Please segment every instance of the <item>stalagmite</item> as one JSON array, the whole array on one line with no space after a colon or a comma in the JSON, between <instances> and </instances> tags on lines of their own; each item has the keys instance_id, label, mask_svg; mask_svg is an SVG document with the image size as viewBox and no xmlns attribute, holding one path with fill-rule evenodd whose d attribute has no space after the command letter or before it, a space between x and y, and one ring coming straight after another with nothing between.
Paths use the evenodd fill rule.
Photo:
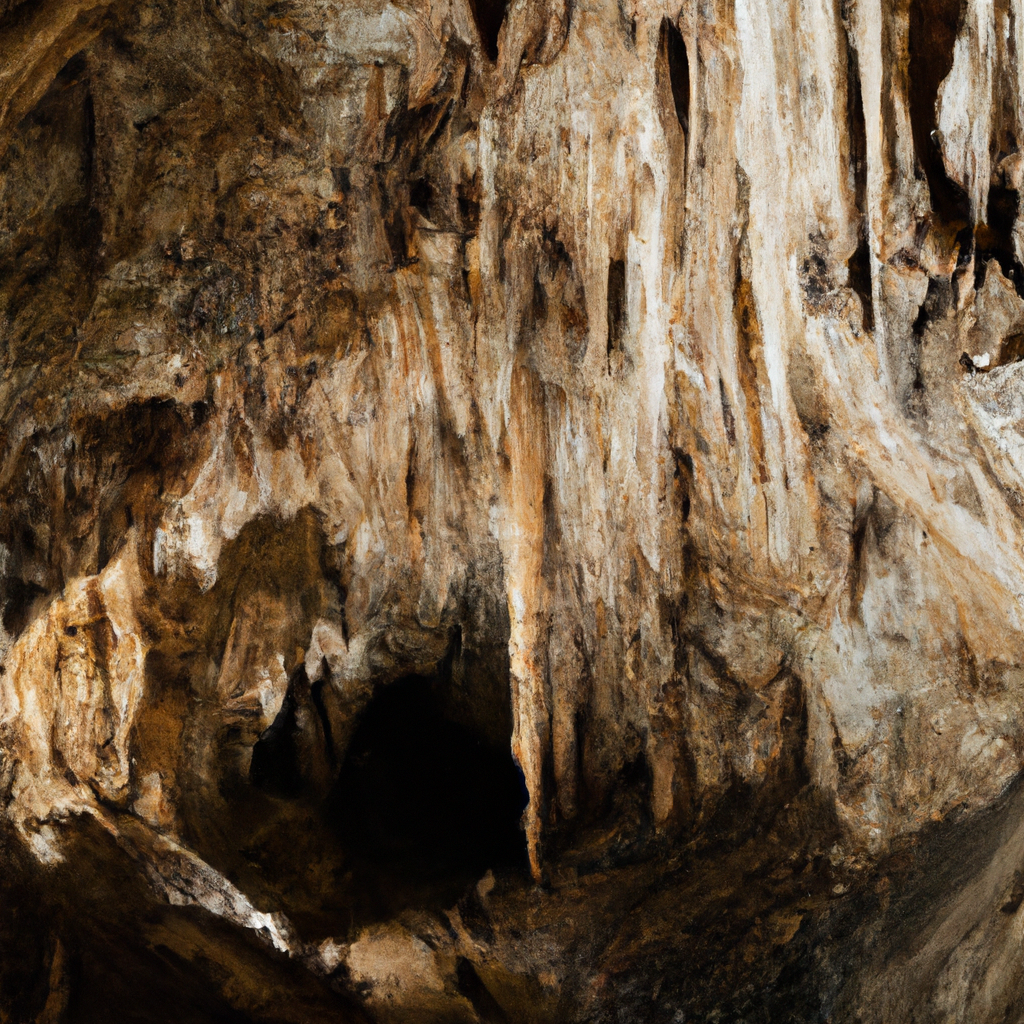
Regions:
<instances>
[{"instance_id":1,"label":"stalagmite","mask_svg":"<svg viewBox=\"0 0 1024 1024\"><path fill-rule=\"evenodd\" d=\"M1024 234L1018 200L1024 174L1024 1L1012 0L475 0L0 0L0 1022L376 1021L382 1024L742 1021L1024 1022L1024 792Z\"/></svg>"}]
</instances>

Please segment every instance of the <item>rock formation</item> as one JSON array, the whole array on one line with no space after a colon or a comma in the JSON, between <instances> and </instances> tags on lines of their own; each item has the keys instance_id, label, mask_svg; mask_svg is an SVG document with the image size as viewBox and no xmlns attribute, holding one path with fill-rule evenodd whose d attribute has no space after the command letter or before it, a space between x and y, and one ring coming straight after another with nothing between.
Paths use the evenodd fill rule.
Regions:
<instances>
[{"instance_id":1,"label":"rock formation","mask_svg":"<svg viewBox=\"0 0 1024 1024\"><path fill-rule=\"evenodd\" d=\"M0 0L0 1022L376 1021L381 1023L1024 1022L1024 789L1024 228L1017 216L1024 164L1024 0L429 0Z\"/></svg>"}]
</instances>

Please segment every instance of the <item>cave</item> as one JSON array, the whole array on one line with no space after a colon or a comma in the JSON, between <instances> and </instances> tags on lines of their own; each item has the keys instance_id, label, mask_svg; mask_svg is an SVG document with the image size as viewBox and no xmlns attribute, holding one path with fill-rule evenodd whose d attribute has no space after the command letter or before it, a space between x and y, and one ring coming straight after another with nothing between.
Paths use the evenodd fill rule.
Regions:
<instances>
[{"instance_id":1,"label":"cave","mask_svg":"<svg viewBox=\"0 0 1024 1024\"><path fill-rule=\"evenodd\" d=\"M0 956L0 1023L503 1024L1024 1022L1024 613L1024 513L1013 446L1024 430L1019 83L1024 61L1012 4L905 0L873 14L855 0L661 6L623 0L325 3L320 0L0 0Z\"/></svg>"},{"instance_id":2,"label":"cave","mask_svg":"<svg viewBox=\"0 0 1024 1024\"><path fill-rule=\"evenodd\" d=\"M330 823L343 841L354 878L352 915L355 922L376 920L412 907L449 906L488 871L516 874L527 871L526 846L520 820L529 799L523 776L512 757L508 740L500 746L454 703L442 677L409 676L379 688L360 718L327 806Z\"/></svg>"}]
</instances>

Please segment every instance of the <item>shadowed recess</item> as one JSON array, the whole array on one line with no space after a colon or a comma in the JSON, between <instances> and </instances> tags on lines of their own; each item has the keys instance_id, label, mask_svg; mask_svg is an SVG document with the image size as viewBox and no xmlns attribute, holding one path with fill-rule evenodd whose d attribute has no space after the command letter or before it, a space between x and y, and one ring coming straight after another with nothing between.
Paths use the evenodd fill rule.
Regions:
<instances>
[{"instance_id":1,"label":"shadowed recess","mask_svg":"<svg viewBox=\"0 0 1024 1024\"><path fill-rule=\"evenodd\" d=\"M1000 184L991 184L989 191L985 222L976 228L977 254L975 268L975 286L981 289L989 260L996 260L1004 277L1012 283L1018 295L1024 296L1024 270L1015 252L1013 234L1014 225L1018 216L1019 198L1017 191Z\"/></svg>"},{"instance_id":2,"label":"shadowed recess","mask_svg":"<svg viewBox=\"0 0 1024 1024\"><path fill-rule=\"evenodd\" d=\"M661 25L661 37L659 47L666 55L675 113L683 132L689 133L690 87L690 66L685 42L677 26L669 18L663 18Z\"/></svg>"},{"instance_id":3,"label":"shadowed recess","mask_svg":"<svg viewBox=\"0 0 1024 1024\"><path fill-rule=\"evenodd\" d=\"M607 323L608 329L607 350L610 357L612 352L621 350L627 322L626 268L623 260L613 260L609 262L608 279L607 308Z\"/></svg>"},{"instance_id":4,"label":"shadowed recess","mask_svg":"<svg viewBox=\"0 0 1024 1024\"><path fill-rule=\"evenodd\" d=\"M860 218L857 247L847 262L849 284L861 300L863 312L863 325L866 331L874 330L874 314L872 290L869 230L867 214L867 152L866 129L858 57L850 32L847 27L847 117L850 133L850 169L855 200Z\"/></svg>"},{"instance_id":5,"label":"shadowed recess","mask_svg":"<svg viewBox=\"0 0 1024 1024\"><path fill-rule=\"evenodd\" d=\"M362 879L355 898L365 904L354 909L356 917L369 917L404 906L451 902L489 869L513 869L525 866L525 839L519 823L528 798L523 777L507 749L490 745L482 733L448 717L438 678L409 677L382 688L367 707L353 737L332 798L332 817L351 855L355 874Z\"/></svg>"},{"instance_id":6,"label":"shadowed recess","mask_svg":"<svg viewBox=\"0 0 1024 1024\"><path fill-rule=\"evenodd\" d=\"M485 51L492 62L497 60L498 54L498 39L507 9L507 0L469 0L469 5Z\"/></svg>"},{"instance_id":7,"label":"shadowed recess","mask_svg":"<svg viewBox=\"0 0 1024 1024\"><path fill-rule=\"evenodd\" d=\"M254 786L276 796L288 798L299 795L302 791L302 779L295 740L296 724L296 700L291 686L285 697L280 711L273 722L262 734L253 748L250 771L250 779Z\"/></svg>"},{"instance_id":8,"label":"shadowed recess","mask_svg":"<svg viewBox=\"0 0 1024 1024\"><path fill-rule=\"evenodd\" d=\"M910 7L908 48L909 52L908 84L912 132L916 154L927 179L934 210L945 222L966 224L970 219L969 200L965 191L947 176L940 148L934 133L937 127L936 103L940 84L952 68L955 44L964 6L963 0L913 0Z\"/></svg>"}]
</instances>

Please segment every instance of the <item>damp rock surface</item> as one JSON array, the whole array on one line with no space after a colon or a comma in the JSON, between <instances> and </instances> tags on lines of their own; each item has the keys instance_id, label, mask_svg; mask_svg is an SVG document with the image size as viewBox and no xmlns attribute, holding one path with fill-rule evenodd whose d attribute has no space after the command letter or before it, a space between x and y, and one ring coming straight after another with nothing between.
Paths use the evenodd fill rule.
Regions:
<instances>
[{"instance_id":1,"label":"damp rock surface","mask_svg":"<svg viewBox=\"0 0 1024 1024\"><path fill-rule=\"evenodd\" d=\"M1024 175L1023 0L687 0L680 7L636 0L0 0L0 1022L176 1021L577 1022L1016 1022L1024 999L1017 947L1024 896L1020 775L1024 753L1024 249L1018 197Z\"/></svg>"}]
</instances>

